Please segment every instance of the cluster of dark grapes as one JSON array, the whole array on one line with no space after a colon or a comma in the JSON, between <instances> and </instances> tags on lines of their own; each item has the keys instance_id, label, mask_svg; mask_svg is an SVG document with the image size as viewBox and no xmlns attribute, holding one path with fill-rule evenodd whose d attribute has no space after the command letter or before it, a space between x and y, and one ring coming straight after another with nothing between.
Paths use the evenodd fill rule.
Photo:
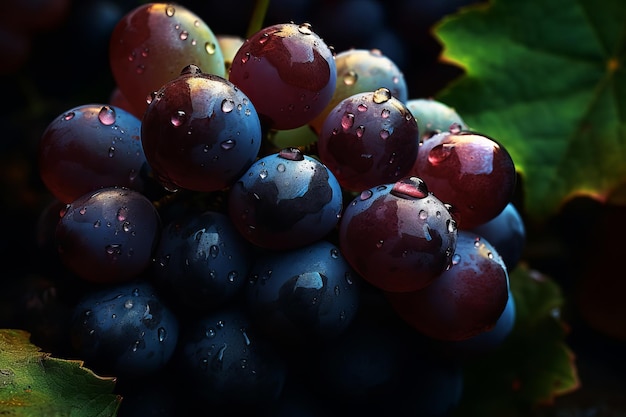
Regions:
<instances>
[{"instance_id":1,"label":"cluster of dark grapes","mask_svg":"<svg viewBox=\"0 0 626 417\"><path fill-rule=\"evenodd\" d=\"M185 410L204 410L211 415L338 415L343 413L444 416L457 405L463 391L462 367L465 361L498 348L515 323L515 305L507 274L519 261L525 238L524 226L512 200L516 184L515 165L504 147L491 137L471 130L452 108L429 98L411 98L403 74L393 60L377 49L332 50L310 24L289 22L264 27L246 39L215 34L201 17L179 4L145 3L120 19L111 35L109 61L117 86L108 102L74 106L50 122L39 143L39 167L42 180L55 199L43 217L59 260L79 289L68 330L73 355L99 374L118 377L117 390L124 397L118 415L179 415Z\"/></svg>"}]
</instances>

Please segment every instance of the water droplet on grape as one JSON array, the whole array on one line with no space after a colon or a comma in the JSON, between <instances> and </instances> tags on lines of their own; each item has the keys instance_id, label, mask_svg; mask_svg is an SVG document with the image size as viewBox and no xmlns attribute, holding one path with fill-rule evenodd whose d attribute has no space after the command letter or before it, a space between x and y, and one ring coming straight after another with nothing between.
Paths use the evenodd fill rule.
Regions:
<instances>
[{"instance_id":1,"label":"water droplet on grape","mask_svg":"<svg viewBox=\"0 0 626 417\"><path fill-rule=\"evenodd\" d=\"M96 220L93 225L94 228L99 228L101 226L101 222L100 220Z\"/></svg>"},{"instance_id":2,"label":"water droplet on grape","mask_svg":"<svg viewBox=\"0 0 626 417\"><path fill-rule=\"evenodd\" d=\"M452 144L441 144L434 147L429 151L428 158L429 163L433 165L437 165L441 163L447 159L451 155L454 145Z\"/></svg>"},{"instance_id":3,"label":"water droplet on grape","mask_svg":"<svg viewBox=\"0 0 626 417\"><path fill-rule=\"evenodd\" d=\"M387 118L389 117L390 113L391 112L387 109L383 109L381 112L381 117L386 119Z\"/></svg>"},{"instance_id":4,"label":"water droplet on grape","mask_svg":"<svg viewBox=\"0 0 626 417\"><path fill-rule=\"evenodd\" d=\"M234 282L238 276L238 273L235 271L230 271L228 274L227 278L230 283Z\"/></svg>"},{"instance_id":5,"label":"water droplet on grape","mask_svg":"<svg viewBox=\"0 0 626 417\"><path fill-rule=\"evenodd\" d=\"M343 80L344 84L350 86L356 83L358 79L358 74L354 71L350 70L352 71L348 71L343 77Z\"/></svg>"},{"instance_id":6,"label":"water droplet on grape","mask_svg":"<svg viewBox=\"0 0 626 417\"><path fill-rule=\"evenodd\" d=\"M142 64L141 64L137 66L135 72L140 75L141 73L142 75L145 70L145 66Z\"/></svg>"},{"instance_id":7,"label":"water droplet on grape","mask_svg":"<svg viewBox=\"0 0 626 417\"><path fill-rule=\"evenodd\" d=\"M284 164L280 163L281 164L278 164L276 168L278 172L285 172L286 168Z\"/></svg>"},{"instance_id":8,"label":"water droplet on grape","mask_svg":"<svg viewBox=\"0 0 626 417\"><path fill-rule=\"evenodd\" d=\"M373 97L373 101L378 104L384 103L385 102L391 99L392 97L390 90L386 88L382 87L383 88L379 88L375 91L374 92Z\"/></svg>"},{"instance_id":9,"label":"water droplet on grape","mask_svg":"<svg viewBox=\"0 0 626 417\"><path fill-rule=\"evenodd\" d=\"M382 239L380 240L376 243L376 247L379 249L383 247L384 243L384 242Z\"/></svg>"},{"instance_id":10,"label":"water droplet on grape","mask_svg":"<svg viewBox=\"0 0 626 417\"><path fill-rule=\"evenodd\" d=\"M188 39L189 33L185 30L184 30L179 34L179 38L184 41Z\"/></svg>"},{"instance_id":11,"label":"water droplet on grape","mask_svg":"<svg viewBox=\"0 0 626 417\"><path fill-rule=\"evenodd\" d=\"M225 150L229 150L235 147L236 143L236 141L231 139L229 139L222 142L221 141L220 147Z\"/></svg>"},{"instance_id":12,"label":"water droplet on grape","mask_svg":"<svg viewBox=\"0 0 626 417\"><path fill-rule=\"evenodd\" d=\"M178 127L182 125L185 121L186 117L186 113L181 110L179 110L173 114L170 119L171 123L174 127Z\"/></svg>"},{"instance_id":13,"label":"water droplet on grape","mask_svg":"<svg viewBox=\"0 0 626 417\"><path fill-rule=\"evenodd\" d=\"M233 100L231 99L224 99L221 104L221 108L224 113L229 113L235 108L235 104Z\"/></svg>"},{"instance_id":14,"label":"water droplet on grape","mask_svg":"<svg viewBox=\"0 0 626 417\"><path fill-rule=\"evenodd\" d=\"M111 146L112 147L109 147L108 153L108 157L111 158L114 156L115 152L115 147Z\"/></svg>"},{"instance_id":15,"label":"water droplet on grape","mask_svg":"<svg viewBox=\"0 0 626 417\"><path fill-rule=\"evenodd\" d=\"M264 169L259 172L259 176L261 179L265 179L268 175L268 174L267 170Z\"/></svg>"},{"instance_id":16,"label":"water droplet on grape","mask_svg":"<svg viewBox=\"0 0 626 417\"><path fill-rule=\"evenodd\" d=\"M216 51L216 44L212 42L206 42L205 45L205 50L209 55L213 55Z\"/></svg>"},{"instance_id":17,"label":"water droplet on grape","mask_svg":"<svg viewBox=\"0 0 626 417\"><path fill-rule=\"evenodd\" d=\"M428 212L425 210L420 210L418 215L421 220L426 220L428 217Z\"/></svg>"},{"instance_id":18,"label":"water droplet on grape","mask_svg":"<svg viewBox=\"0 0 626 417\"><path fill-rule=\"evenodd\" d=\"M115 109L109 106L103 106L100 110L98 114L98 118L101 123L108 126L113 124L114 123L115 123L116 118L116 114Z\"/></svg>"},{"instance_id":19,"label":"water droplet on grape","mask_svg":"<svg viewBox=\"0 0 626 417\"><path fill-rule=\"evenodd\" d=\"M310 23L305 22L305 23L300 24L298 27L298 31L303 34L307 35L311 35L313 33L312 31L312 27Z\"/></svg>"},{"instance_id":20,"label":"water droplet on grape","mask_svg":"<svg viewBox=\"0 0 626 417\"><path fill-rule=\"evenodd\" d=\"M205 335L207 338L211 338L215 337L216 333L215 329L211 327L207 329L206 328Z\"/></svg>"},{"instance_id":21,"label":"water droplet on grape","mask_svg":"<svg viewBox=\"0 0 626 417\"><path fill-rule=\"evenodd\" d=\"M134 305L132 300L129 299L125 301L124 306L127 309L131 309L133 306Z\"/></svg>"},{"instance_id":22,"label":"water droplet on grape","mask_svg":"<svg viewBox=\"0 0 626 417\"><path fill-rule=\"evenodd\" d=\"M342 118L341 121L341 125L344 131L345 131L349 129L353 126L355 117L354 114L350 113L345 113Z\"/></svg>"},{"instance_id":23,"label":"water droplet on grape","mask_svg":"<svg viewBox=\"0 0 626 417\"><path fill-rule=\"evenodd\" d=\"M337 259L339 256L339 250L337 248L333 248L330 250L330 254L333 259Z\"/></svg>"},{"instance_id":24,"label":"water droplet on grape","mask_svg":"<svg viewBox=\"0 0 626 417\"><path fill-rule=\"evenodd\" d=\"M390 136L390 132L388 130L384 129L382 129L379 133L381 139L385 140Z\"/></svg>"},{"instance_id":25,"label":"water droplet on grape","mask_svg":"<svg viewBox=\"0 0 626 417\"><path fill-rule=\"evenodd\" d=\"M161 327L159 327L157 331L158 339L159 342L163 342L166 339L167 335L165 328Z\"/></svg>"},{"instance_id":26,"label":"water droplet on grape","mask_svg":"<svg viewBox=\"0 0 626 417\"><path fill-rule=\"evenodd\" d=\"M173 17L175 13L175 7L174 7L170 5L166 7L165 12L168 17Z\"/></svg>"},{"instance_id":27,"label":"water droplet on grape","mask_svg":"<svg viewBox=\"0 0 626 417\"><path fill-rule=\"evenodd\" d=\"M262 37L259 39L259 43L261 44L265 44L268 40L269 38L269 34L267 33L263 33Z\"/></svg>"},{"instance_id":28,"label":"water droplet on grape","mask_svg":"<svg viewBox=\"0 0 626 417\"><path fill-rule=\"evenodd\" d=\"M462 126L458 123L455 122L450 125L448 131L452 134L456 134L454 135L461 133L462 130Z\"/></svg>"},{"instance_id":29,"label":"water droplet on grape","mask_svg":"<svg viewBox=\"0 0 626 417\"><path fill-rule=\"evenodd\" d=\"M84 215L86 213L87 209L86 207L82 207L79 211L80 216L81 215Z\"/></svg>"},{"instance_id":30,"label":"water droplet on grape","mask_svg":"<svg viewBox=\"0 0 626 417\"><path fill-rule=\"evenodd\" d=\"M211 245L209 249L209 253L212 258L216 258L218 256L219 252L219 247L216 245Z\"/></svg>"},{"instance_id":31,"label":"water droplet on grape","mask_svg":"<svg viewBox=\"0 0 626 417\"><path fill-rule=\"evenodd\" d=\"M393 187L390 193L398 197L408 199L419 199L427 197L429 194L426 184L423 180L417 177L408 177L396 182Z\"/></svg>"},{"instance_id":32,"label":"water droplet on grape","mask_svg":"<svg viewBox=\"0 0 626 417\"><path fill-rule=\"evenodd\" d=\"M300 161L304 160L304 156L299 148L293 147L287 147L289 148L284 148L279 151L278 156L285 159L293 161Z\"/></svg>"},{"instance_id":33,"label":"water droplet on grape","mask_svg":"<svg viewBox=\"0 0 626 417\"><path fill-rule=\"evenodd\" d=\"M457 230L457 225L455 220L449 219L447 222L447 229L449 233L455 233Z\"/></svg>"},{"instance_id":34,"label":"water droplet on grape","mask_svg":"<svg viewBox=\"0 0 626 417\"><path fill-rule=\"evenodd\" d=\"M454 254L452 257L452 265L456 265L460 263L461 261L461 255L458 254Z\"/></svg>"},{"instance_id":35,"label":"water droplet on grape","mask_svg":"<svg viewBox=\"0 0 626 417\"><path fill-rule=\"evenodd\" d=\"M106 254L111 256L120 255L121 253L121 244L110 244L105 246L105 250Z\"/></svg>"},{"instance_id":36,"label":"water droplet on grape","mask_svg":"<svg viewBox=\"0 0 626 417\"><path fill-rule=\"evenodd\" d=\"M367 111L368 108L366 104L361 103L361 104L358 105L357 108L358 111L363 112Z\"/></svg>"},{"instance_id":37,"label":"water droplet on grape","mask_svg":"<svg viewBox=\"0 0 626 417\"><path fill-rule=\"evenodd\" d=\"M68 121L74 118L75 116L75 112L71 111L66 113L63 116L63 120Z\"/></svg>"},{"instance_id":38,"label":"water droplet on grape","mask_svg":"<svg viewBox=\"0 0 626 417\"><path fill-rule=\"evenodd\" d=\"M362 201L366 200L372 197L373 193L371 190L367 189L368 190L364 190L360 193L359 198Z\"/></svg>"},{"instance_id":39,"label":"water droplet on grape","mask_svg":"<svg viewBox=\"0 0 626 417\"><path fill-rule=\"evenodd\" d=\"M362 138L364 134L365 128L363 125L359 125L356 129L356 135L358 138Z\"/></svg>"}]
</instances>

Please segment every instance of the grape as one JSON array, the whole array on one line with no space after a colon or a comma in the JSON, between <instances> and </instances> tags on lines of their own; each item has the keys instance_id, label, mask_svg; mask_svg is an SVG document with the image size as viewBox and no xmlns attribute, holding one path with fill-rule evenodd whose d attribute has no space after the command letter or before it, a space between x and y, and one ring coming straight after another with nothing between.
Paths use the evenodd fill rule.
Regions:
<instances>
[{"instance_id":1,"label":"grape","mask_svg":"<svg viewBox=\"0 0 626 417\"><path fill-rule=\"evenodd\" d=\"M457 234L456 224L446 205L431 193L424 182L416 177L407 177L395 183L382 185L365 190L346 207L339 226L339 235L341 251L352 266L364 279L376 287L386 291L408 292L424 288L443 273L450 264L456 244Z\"/></svg>"},{"instance_id":2,"label":"grape","mask_svg":"<svg viewBox=\"0 0 626 417\"><path fill-rule=\"evenodd\" d=\"M522 256L526 240L526 231L524 222L519 212L513 203L509 203L497 216L490 220L471 229L472 232L483 237L494 246L503 259L508 271L512 271L519 262Z\"/></svg>"},{"instance_id":3,"label":"grape","mask_svg":"<svg viewBox=\"0 0 626 417\"><path fill-rule=\"evenodd\" d=\"M374 91L382 87L387 88L392 96L404 103L408 97L408 88L402 72L398 66L378 49L360 49L352 48L341 52L335 56L335 63L337 74L336 85L332 99L320 114L309 123L316 132L320 132L325 119L335 106L345 99L355 94Z\"/></svg>"},{"instance_id":4,"label":"grape","mask_svg":"<svg viewBox=\"0 0 626 417\"><path fill-rule=\"evenodd\" d=\"M468 128L466 124L455 109L441 102L431 98L413 98L405 101L406 106L416 119L418 124L419 131L422 139L426 139L438 133L449 131L451 126L454 128L459 128L464 130Z\"/></svg>"},{"instance_id":5,"label":"grape","mask_svg":"<svg viewBox=\"0 0 626 417\"><path fill-rule=\"evenodd\" d=\"M38 145L38 164L41 178L47 188L56 198L65 203L69 203L88 192L104 187L117 186L129 188L142 192L146 190L148 165L143 151L141 137L141 121L122 108L103 104L85 104L67 110L50 122L44 131Z\"/></svg>"},{"instance_id":6,"label":"grape","mask_svg":"<svg viewBox=\"0 0 626 417\"><path fill-rule=\"evenodd\" d=\"M492 219L500 213L512 199L516 184L516 169L513 161L506 148L493 139L481 133L459 130L457 125L450 130L442 132L422 141L411 175L415 175L421 178L427 183L430 190L439 198L452 206L460 229L468 230Z\"/></svg>"},{"instance_id":7,"label":"grape","mask_svg":"<svg viewBox=\"0 0 626 417\"><path fill-rule=\"evenodd\" d=\"M81 278L90 282L109 283L125 281L134 278L148 268L160 236L161 228L160 216L151 202L144 195L132 190L116 187L110 187L86 194L76 199L64 209L56 229L55 238L60 258L67 267Z\"/></svg>"},{"instance_id":8,"label":"grape","mask_svg":"<svg viewBox=\"0 0 626 417\"><path fill-rule=\"evenodd\" d=\"M157 179L170 191L181 189L207 192L225 189L234 183L255 160L261 144L261 126L256 110L244 93L223 77L202 72L201 68L191 65L182 69L181 74L158 90L144 115L141 128L143 148L148 162L152 168Z\"/></svg>"},{"instance_id":9,"label":"grape","mask_svg":"<svg viewBox=\"0 0 626 417\"><path fill-rule=\"evenodd\" d=\"M222 51L224 57L225 65L225 74L228 75L230 71L231 66L237 52L241 47L246 40L238 36L230 35L217 35L218 42Z\"/></svg>"},{"instance_id":10,"label":"grape","mask_svg":"<svg viewBox=\"0 0 626 417\"><path fill-rule=\"evenodd\" d=\"M161 300L153 286L146 281L138 280L93 290L83 296L74 309L71 321L71 336L72 344L78 355L89 366L102 374L118 376L125 378L136 378L157 372L164 368L174 353L179 338L179 326L178 319Z\"/></svg>"},{"instance_id":11,"label":"grape","mask_svg":"<svg viewBox=\"0 0 626 417\"><path fill-rule=\"evenodd\" d=\"M469 231L459 230L451 266L440 274L430 285L417 291L401 293L388 291L387 295L394 309L406 322L425 335L434 339L456 341L469 339L493 328L506 307L509 291L509 279L505 264L493 246L486 240Z\"/></svg>"},{"instance_id":12,"label":"grape","mask_svg":"<svg viewBox=\"0 0 626 417\"><path fill-rule=\"evenodd\" d=\"M178 4L152 2L143 4L128 12L115 26L110 38L109 53L109 62L115 82L137 113L142 114L148 105L147 100L152 93L171 80L177 77L183 67L193 64L201 68L204 72L226 77L224 58L216 36L206 22L190 10Z\"/></svg>"},{"instance_id":13,"label":"grape","mask_svg":"<svg viewBox=\"0 0 626 417\"><path fill-rule=\"evenodd\" d=\"M153 269L157 286L183 308L193 312L200 312L213 310L229 302L242 290L250 268L251 250L247 241L239 234L226 214L213 211L207 211L197 214L188 214L168 224L164 229L154 256L156 261Z\"/></svg>"},{"instance_id":14,"label":"grape","mask_svg":"<svg viewBox=\"0 0 626 417\"><path fill-rule=\"evenodd\" d=\"M337 74L333 54L327 44L314 32L309 24L282 23L269 26L257 32L247 39L237 52L230 70L229 79L249 96L257 110L264 125L270 128L279 130L296 128L306 124L319 114L331 100L335 86Z\"/></svg>"},{"instance_id":15,"label":"grape","mask_svg":"<svg viewBox=\"0 0 626 417\"><path fill-rule=\"evenodd\" d=\"M241 234L254 245L264 248L278 250L288 249L303 246L325 237L338 224L343 205L343 198L340 185L330 170L316 159L304 154L297 148L285 148L279 152L268 155L256 161L242 177L230 188L228 200L228 212L232 221Z\"/></svg>"},{"instance_id":16,"label":"grape","mask_svg":"<svg viewBox=\"0 0 626 417\"><path fill-rule=\"evenodd\" d=\"M283 389L287 373L286 363L277 353L271 344L256 333L247 314L240 308L231 306L203 316L189 323L181 335L179 345L173 361L174 369L185 389L185 402L190 405L192 411L209 406L213 414L220 415L227 411L236 415L242 411L257 411L276 401Z\"/></svg>"},{"instance_id":17,"label":"grape","mask_svg":"<svg viewBox=\"0 0 626 417\"><path fill-rule=\"evenodd\" d=\"M318 151L320 159L333 172L344 189L358 192L376 185L395 182L409 173L416 159L419 145L419 134L416 120L400 100L392 96L388 88L381 88L374 91L355 94L343 100L333 108L326 118L318 137Z\"/></svg>"},{"instance_id":18,"label":"grape","mask_svg":"<svg viewBox=\"0 0 626 417\"><path fill-rule=\"evenodd\" d=\"M284 347L292 347L323 339L330 339L342 334L355 317L359 304L359 278L335 245L324 240L319 240L307 246L277 253L262 253L256 257L251 269L249 283L246 289L247 304L257 328L269 339Z\"/></svg>"}]
</instances>

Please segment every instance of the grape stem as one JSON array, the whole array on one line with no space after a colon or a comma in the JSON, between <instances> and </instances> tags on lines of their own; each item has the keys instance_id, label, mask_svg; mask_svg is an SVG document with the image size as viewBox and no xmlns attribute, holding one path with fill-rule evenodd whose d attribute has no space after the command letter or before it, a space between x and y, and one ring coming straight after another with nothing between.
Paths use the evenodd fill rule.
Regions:
<instances>
[{"instance_id":1,"label":"grape stem","mask_svg":"<svg viewBox=\"0 0 626 417\"><path fill-rule=\"evenodd\" d=\"M247 29L246 38L250 37L255 33L262 29L264 24L264 20L269 6L270 0L256 0L252 15Z\"/></svg>"}]
</instances>

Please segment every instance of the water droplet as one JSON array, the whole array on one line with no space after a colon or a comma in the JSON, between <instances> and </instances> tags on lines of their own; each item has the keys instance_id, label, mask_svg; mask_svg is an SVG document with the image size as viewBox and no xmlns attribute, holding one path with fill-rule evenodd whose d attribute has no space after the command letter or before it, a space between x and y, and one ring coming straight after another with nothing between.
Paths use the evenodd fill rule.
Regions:
<instances>
[{"instance_id":1,"label":"water droplet","mask_svg":"<svg viewBox=\"0 0 626 417\"><path fill-rule=\"evenodd\" d=\"M285 165L281 163L279 163L276 168L278 172L282 172L281 173L285 171L286 169Z\"/></svg>"},{"instance_id":2,"label":"water droplet","mask_svg":"<svg viewBox=\"0 0 626 417\"><path fill-rule=\"evenodd\" d=\"M280 150L278 156L285 159L293 161L300 161L304 160L304 156L299 148L295 147L287 147L289 148L284 148Z\"/></svg>"},{"instance_id":3,"label":"water droplet","mask_svg":"<svg viewBox=\"0 0 626 417\"><path fill-rule=\"evenodd\" d=\"M75 116L75 112L71 111L66 113L63 116L63 120L68 121L74 118Z\"/></svg>"},{"instance_id":4,"label":"water droplet","mask_svg":"<svg viewBox=\"0 0 626 417\"><path fill-rule=\"evenodd\" d=\"M224 99L221 104L221 108L224 113L229 113L235 108L235 104L233 100L231 99Z\"/></svg>"},{"instance_id":5,"label":"water droplet","mask_svg":"<svg viewBox=\"0 0 626 417\"><path fill-rule=\"evenodd\" d=\"M127 222L123 222L122 227L123 231L126 232L130 232L132 229L130 222L126 221Z\"/></svg>"},{"instance_id":6,"label":"water droplet","mask_svg":"<svg viewBox=\"0 0 626 417\"><path fill-rule=\"evenodd\" d=\"M305 23L300 24L298 27L298 31L303 34L307 35L311 35L313 33L312 31L312 27L310 23L305 22Z\"/></svg>"},{"instance_id":7,"label":"water droplet","mask_svg":"<svg viewBox=\"0 0 626 417\"><path fill-rule=\"evenodd\" d=\"M379 249L383 247L384 243L384 242L382 239L380 240L376 243L376 247Z\"/></svg>"},{"instance_id":8,"label":"water droplet","mask_svg":"<svg viewBox=\"0 0 626 417\"><path fill-rule=\"evenodd\" d=\"M428 212L425 210L420 210L418 215L420 220L426 220L428 217Z\"/></svg>"},{"instance_id":9,"label":"water droplet","mask_svg":"<svg viewBox=\"0 0 626 417\"><path fill-rule=\"evenodd\" d=\"M373 101L378 104L384 103L385 102L391 99L392 97L390 90L386 88L383 87L378 89L373 93Z\"/></svg>"},{"instance_id":10,"label":"water droplet","mask_svg":"<svg viewBox=\"0 0 626 417\"><path fill-rule=\"evenodd\" d=\"M250 54L249 52L245 52L244 56L241 59L241 63L244 64L250 59Z\"/></svg>"},{"instance_id":11,"label":"water droplet","mask_svg":"<svg viewBox=\"0 0 626 417\"><path fill-rule=\"evenodd\" d=\"M454 254L452 257L452 265L456 265L460 263L461 261L461 255L458 254Z\"/></svg>"},{"instance_id":12,"label":"water droplet","mask_svg":"<svg viewBox=\"0 0 626 417\"><path fill-rule=\"evenodd\" d=\"M390 132L388 130L384 129L382 129L379 133L381 139L385 140L390 136Z\"/></svg>"},{"instance_id":13,"label":"water droplet","mask_svg":"<svg viewBox=\"0 0 626 417\"><path fill-rule=\"evenodd\" d=\"M425 182L421 179L417 177L409 177L400 180L394 184L392 190L389 192L399 198L412 199L419 199L424 198L430 194L428 190Z\"/></svg>"},{"instance_id":14,"label":"water droplet","mask_svg":"<svg viewBox=\"0 0 626 417\"><path fill-rule=\"evenodd\" d=\"M133 306L134 305L132 300L129 299L125 301L124 306L127 309L131 309Z\"/></svg>"},{"instance_id":15,"label":"water droplet","mask_svg":"<svg viewBox=\"0 0 626 417\"><path fill-rule=\"evenodd\" d=\"M182 40L187 40L189 35L189 33L185 30L184 30L179 34L179 38Z\"/></svg>"},{"instance_id":16,"label":"water droplet","mask_svg":"<svg viewBox=\"0 0 626 417\"><path fill-rule=\"evenodd\" d=\"M190 64L186 66L181 70L180 75L197 75L202 74L200 67L194 64Z\"/></svg>"},{"instance_id":17,"label":"water droplet","mask_svg":"<svg viewBox=\"0 0 626 417\"><path fill-rule=\"evenodd\" d=\"M365 104L362 103L357 106L357 110L360 112L364 112L367 111L368 108L366 104Z\"/></svg>"},{"instance_id":18,"label":"water droplet","mask_svg":"<svg viewBox=\"0 0 626 417\"><path fill-rule=\"evenodd\" d=\"M212 42L206 42L205 45L205 50L209 55L213 55L216 51L216 44Z\"/></svg>"},{"instance_id":19,"label":"water droplet","mask_svg":"<svg viewBox=\"0 0 626 417\"><path fill-rule=\"evenodd\" d=\"M362 138L364 134L365 128L363 125L359 125L356 129L356 135L358 138Z\"/></svg>"},{"instance_id":20,"label":"water droplet","mask_svg":"<svg viewBox=\"0 0 626 417\"><path fill-rule=\"evenodd\" d=\"M223 329L225 325L225 322L222 320L218 320L216 324L216 327L219 329Z\"/></svg>"},{"instance_id":21,"label":"water droplet","mask_svg":"<svg viewBox=\"0 0 626 417\"><path fill-rule=\"evenodd\" d=\"M457 230L457 226L456 221L455 221L451 219L447 220L447 229L449 233L455 233Z\"/></svg>"},{"instance_id":22,"label":"water droplet","mask_svg":"<svg viewBox=\"0 0 626 417\"><path fill-rule=\"evenodd\" d=\"M365 189L367 190L364 190L360 193L359 198L362 201L366 200L372 197L373 193L370 189Z\"/></svg>"},{"instance_id":23,"label":"water droplet","mask_svg":"<svg viewBox=\"0 0 626 417\"><path fill-rule=\"evenodd\" d=\"M354 114L350 113L345 113L342 118L341 123L341 125L344 131L348 130L349 129L353 126L355 117Z\"/></svg>"},{"instance_id":24,"label":"water droplet","mask_svg":"<svg viewBox=\"0 0 626 417\"><path fill-rule=\"evenodd\" d=\"M137 74L142 74L145 70L145 66L142 64L139 65L138 64L135 70Z\"/></svg>"},{"instance_id":25,"label":"water droplet","mask_svg":"<svg viewBox=\"0 0 626 417\"><path fill-rule=\"evenodd\" d=\"M120 244L110 244L105 246L105 250L106 254L111 256L120 255L121 253L121 249L122 245Z\"/></svg>"},{"instance_id":26,"label":"water droplet","mask_svg":"<svg viewBox=\"0 0 626 417\"><path fill-rule=\"evenodd\" d=\"M109 106L103 106L100 110L98 114L98 118L101 123L108 126L113 124L114 123L115 123L116 118L116 114L115 109Z\"/></svg>"},{"instance_id":27,"label":"water droplet","mask_svg":"<svg viewBox=\"0 0 626 417\"><path fill-rule=\"evenodd\" d=\"M228 281L232 283L233 282L237 279L238 275L239 274L235 271L230 271L227 276Z\"/></svg>"},{"instance_id":28,"label":"water droplet","mask_svg":"<svg viewBox=\"0 0 626 417\"><path fill-rule=\"evenodd\" d=\"M84 215L86 213L87 209L86 207L82 207L79 211L80 216L81 215Z\"/></svg>"},{"instance_id":29,"label":"water droplet","mask_svg":"<svg viewBox=\"0 0 626 417\"><path fill-rule=\"evenodd\" d=\"M358 79L358 74L354 71L349 71L343 76L343 80L344 84L350 86L356 83Z\"/></svg>"},{"instance_id":30,"label":"water droplet","mask_svg":"<svg viewBox=\"0 0 626 417\"><path fill-rule=\"evenodd\" d=\"M334 294L337 296L339 296L341 291L339 285L336 285L334 288Z\"/></svg>"},{"instance_id":31,"label":"water droplet","mask_svg":"<svg viewBox=\"0 0 626 417\"><path fill-rule=\"evenodd\" d=\"M352 273L350 271L346 271L348 272L345 272L344 277L345 280L348 285L352 285L353 284Z\"/></svg>"},{"instance_id":32,"label":"water droplet","mask_svg":"<svg viewBox=\"0 0 626 417\"><path fill-rule=\"evenodd\" d=\"M120 207L117 212L117 220L121 222L125 221L127 219L128 213L128 208L126 207Z\"/></svg>"},{"instance_id":33,"label":"water droplet","mask_svg":"<svg viewBox=\"0 0 626 417\"><path fill-rule=\"evenodd\" d=\"M175 7L168 5L165 10L166 15L169 17L170 17L174 16L175 12Z\"/></svg>"},{"instance_id":34,"label":"water droplet","mask_svg":"<svg viewBox=\"0 0 626 417\"><path fill-rule=\"evenodd\" d=\"M101 226L101 222L100 220L96 220L93 225L95 229L96 228L99 228Z\"/></svg>"},{"instance_id":35,"label":"water droplet","mask_svg":"<svg viewBox=\"0 0 626 417\"><path fill-rule=\"evenodd\" d=\"M211 245L209 249L209 253L212 258L216 258L219 254L219 247L216 245Z\"/></svg>"},{"instance_id":36,"label":"water droplet","mask_svg":"<svg viewBox=\"0 0 626 417\"><path fill-rule=\"evenodd\" d=\"M385 119L389 117L390 113L391 112L387 109L383 109L381 112L381 117Z\"/></svg>"},{"instance_id":37,"label":"water droplet","mask_svg":"<svg viewBox=\"0 0 626 417\"><path fill-rule=\"evenodd\" d=\"M452 134L456 134L454 135L461 133L462 130L462 126L458 123L455 122L450 125L448 131Z\"/></svg>"},{"instance_id":38,"label":"water droplet","mask_svg":"<svg viewBox=\"0 0 626 417\"><path fill-rule=\"evenodd\" d=\"M330 254L333 259L338 259L340 254L338 249L337 248L333 248L330 250Z\"/></svg>"},{"instance_id":39,"label":"water droplet","mask_svg":"<svg viewBox=\"0 0 626 417\"><path fill-rule=\"evenodd\" d=\"M434 147L429 151L428 158L429 163L433 165L437 165L441 163L448 158L451 154L454 148L454 144L441 144Z\"/></svg>"},{"instance_id":40,"label":"water droplet","mask_svg":"<svg viewBox=\"0 0 626 417\"><path fill-rule=\"evenodd\" d=\"M131 293L133 295L131 296L137 297L139 296L140 292L139 288L134 288Z\"/></svg>"},{"instance_id":41,"label":"water droplet","mask_svg":"<svg viewBox=\"0 0 626 417\"><path fill-rule=\"evenodd\" d=\"M242 334L244 341L245 346L249 346L251 345L251 341L247 333L245 328L241 328L240 330L242 333Z\"/></svg>"},{"instance_id":42,"label":"water droplet","mask_svg":"<svg viewBox=\"0 0 626 417\"><path fill-rule=\"evenodd\" d=\"M267 33L263 33L262 37L259 39L259 43L261 44L265 44L268 40L269 38L269 34Z\"/></svg>"},{"instance_id":43,"label":"water droplet","mask_svg":"<svg viewBox=\"0 0 626 417\"><path fill-rule=\"evenodd\" d=\"M220 147L225 150L229 150L235 147L236 143L236 141L231 139L228 139L228 140L221 142Z\"/></svg>"},{"instance_id":44,"label":"water droplet","mask_svg":"<svg viewBox=\"0 0 626 417\"><path fill-rule=\"evenodd\" d=\"M161 327L159 327L157 331L158 339L159 342L163 342L166 339L167 335L165 328Z\"/></svg>"},{"instance_id":45,"label":"water droplet","mask_svg":"<svg viewBox=\"0 0 626 417\"><path fill-rule=\"evenodd\" d=\"M178 127L182 125L185 121L186 117L186 113L182 110L178 110L172 115L170 120L172 125L175 127Z\"/></svg>"},{"instance_id":46,"label":"water droplet","mask_svg":"<svg viewBox=\"0 0 626 417\"><path fill-rule=\"evenodd\" d=\"M264 169L259 172L259 176L261 179L265 179L268 175L268 174L267 170Z\"/></svg>"},{"instance_id":47,"label":"water droplet","mask_svg":"<svg viewBox=\"0 0 626 417\"><path fill-rule=\"evenodd\" d=\"M208 338L212 338L215 337L216 333L215 329L211 327L209 328L207 328L205 332L205 336Z\"/></svg>"}]
</instances>

